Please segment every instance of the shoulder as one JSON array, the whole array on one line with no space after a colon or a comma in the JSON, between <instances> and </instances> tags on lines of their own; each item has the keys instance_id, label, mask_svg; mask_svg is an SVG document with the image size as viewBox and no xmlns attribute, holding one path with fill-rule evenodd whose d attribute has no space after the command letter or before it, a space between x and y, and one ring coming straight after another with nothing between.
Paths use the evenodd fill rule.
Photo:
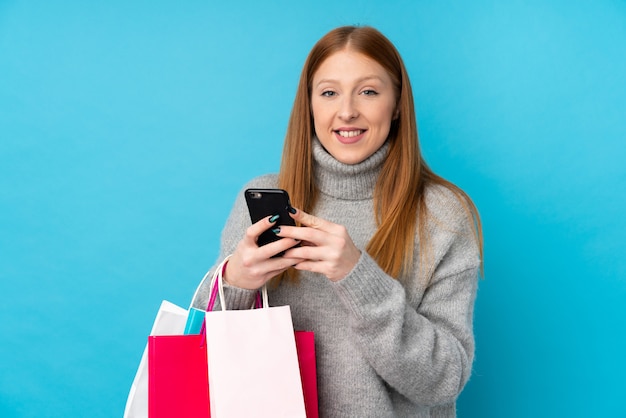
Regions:
<instances>
[{"instance_id":1,"label":"shoulder","mask_svg":"<svg viewBox=\"0 0 626 418\"><path fill-rule=\"evenodd\" d=\"M429 217L444 223L452 227L461 227L465 224L472 222L472 215L470 209L470 204L469 197L444 185L435 184L427 186L424 195L424 202L428 211Z\"/></svg>"},{"instance_id":2,"label":"shoulder","mask_svg":"<svg viewBox=\"0 0 626 418\"><path fill-rule=\"evenodd\" d=\"M476 268L480 263L476 229L477 227L472 209L473 205L466 194L442 185L433 185L426 188L424 201L427 209L427 218L424 223L430 240L433 246L436 270L435 275L440 277L450 275L469 268Z\"/></svg>"},{"instance_id":3,"label":"shoulder","mask_svg":"<svg viewBox=\"0 0 626 418\"><path fill-rule=\"evenodd\" d=\"M254 178L249 181L244 185L243 190L250 188L276 188L278 185L278 174L274 173L270 173L272 174L267 174L259 176Z\"/></svg>"}]
</instances>

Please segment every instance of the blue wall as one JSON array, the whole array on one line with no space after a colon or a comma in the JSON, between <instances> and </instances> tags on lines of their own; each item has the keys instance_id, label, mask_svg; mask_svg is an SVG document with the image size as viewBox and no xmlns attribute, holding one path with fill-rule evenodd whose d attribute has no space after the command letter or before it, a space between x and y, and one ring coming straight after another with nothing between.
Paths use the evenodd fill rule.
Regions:
<instances>
[{"instance_id":1,"label":"blue wall","mask_svg":"<svg viewBox=\"0 0 626 418\"><path fill-rule=\"evenodd\" d=\"M219 233L237 192L249 177L278 169L282 140L301 66L312 44L329 29L342 24L371 24L382 30L400 49L412 76L424 153L435 170L470 192L482 213L486 246L486 278L480 285L476 311L477 355L472 379L458 402L460 417L625 417L626 289L625 233L626 193L626 4L622 1L363 1L265 2L159 1L58 2L2 0L0 12L0 417L120 417L152 320L162 298L186 306L199 279L217 256Z\"/></svg>"}]
</instances>

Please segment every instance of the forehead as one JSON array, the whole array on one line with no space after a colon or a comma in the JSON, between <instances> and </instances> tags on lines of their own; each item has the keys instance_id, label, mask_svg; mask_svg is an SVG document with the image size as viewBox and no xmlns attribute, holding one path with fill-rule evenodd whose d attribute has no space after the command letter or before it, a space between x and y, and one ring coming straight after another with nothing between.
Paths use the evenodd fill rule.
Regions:
<instances>
[{"instance_id":1,"label":"forehead","mask_svg":"<svg viewBox=\"0 0 626 418\"><path fill-rule=\"evenodd\" d=\"M385 69L376 61L362 53L344 49L340 51L333 53L322 62L313 75L313 84L317 84L321 82L328 81L342 82L347 81L360 80L366 78L375 78L379 79L383 82L391 82L391 78Z\"/></svg>"}]
</instances>

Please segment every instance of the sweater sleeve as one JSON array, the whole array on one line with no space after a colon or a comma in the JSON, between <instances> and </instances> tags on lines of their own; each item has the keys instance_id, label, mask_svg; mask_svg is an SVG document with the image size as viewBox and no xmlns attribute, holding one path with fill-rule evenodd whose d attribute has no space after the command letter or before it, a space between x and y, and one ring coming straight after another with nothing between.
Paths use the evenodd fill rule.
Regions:
<instances>
[{"instance_id":1,"label":"sweater sleeve","mask_svg":"<svg viewBox=\"0 0 626 418\"><path fill-rule=\"evenodd\" d=\"M416 404L432 406L452 402L456 399L469 378L474 351L474 341L472 328L473 308L476 294L479 261L473 235L451 230L444 233L447 239L437 241L439 258L429 283L419 300L410 300L402 283L385 274L371 257L364 252L357 265L347 277L334 284L337 293L351 314L351 326L357 346L379 376L396 391Z\"/></svg>"}]
</instances>

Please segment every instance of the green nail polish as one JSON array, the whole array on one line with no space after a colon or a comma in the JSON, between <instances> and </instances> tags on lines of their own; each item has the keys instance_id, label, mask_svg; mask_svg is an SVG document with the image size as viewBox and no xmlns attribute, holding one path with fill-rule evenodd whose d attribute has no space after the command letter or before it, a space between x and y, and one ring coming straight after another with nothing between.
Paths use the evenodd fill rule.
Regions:
<instances>
[{"instance_id":1,"label":"green nail polish","mask_svg":"<svg viewBox=\"0 0 626 418\"><path fill-rule=\"evenodd\" d=\"M269 222L272 223L276 222L280 217L280 215L276 214L269 218Z\"/></svg>"},{"instance_id":2,"label":"green nail polish","mask_svg":"<svg viewBox=\"0 0 626 418\"><path fill-rule=\"evenodd\" d=\"M291 214L296 214L297 212L298 211L294 208L290 206L289 207L288 209Z\"/></svg>"},{"instance_id":3,"label":"green nail polish","mask_svg":"<svg viewBox=\"0 0 626 418\"><path fill-rule=\"evenodd\" d=\"M280 233L281 230L280 227L275 227L277 228L273 228L272 231L275 235L276 234Z\"/></svg>"}]
</instances>

